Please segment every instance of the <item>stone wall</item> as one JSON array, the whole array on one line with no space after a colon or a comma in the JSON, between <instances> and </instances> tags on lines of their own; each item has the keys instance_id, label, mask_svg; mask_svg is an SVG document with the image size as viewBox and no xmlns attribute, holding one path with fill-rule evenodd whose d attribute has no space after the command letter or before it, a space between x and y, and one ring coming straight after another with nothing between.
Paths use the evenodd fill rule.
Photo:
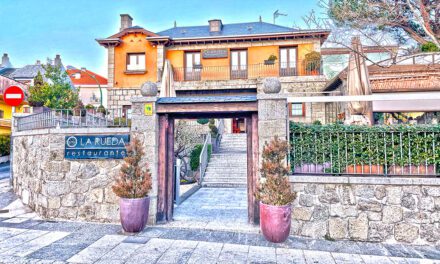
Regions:
<instances>
[{"instance_id":1,"label":"stone wall","mask_svg":"<svg viewBox=\"0 0 440 264\"><path fill-rule=\"evenodd\" d=\"M140 88L110 88L112 89L108 89L107 100L109 110L110 109L120 109L125 105L131 105L131 98L140 96Z\"/></svg>"},{"instance_id":2,"label":"stone wall","mask_svg":"<svg viewBox=\"0 0 440 264\"><path fill-rule=\"evenodd\" d=\"M412 178L338 177L308 176L291 176L290 180L298 196L294 203L292 213L292 234L315 238L377 242L424 244L440 245L440 180L436 178Z\"/></svg>"},{"instance_id":3,"label":"stone wall","mask_svg":"<svg viewBox=\"0 0 440 264\"><path fill-rule=\"evenodd\" d=\"M119 222L119 212L118 199L111 189L114 178L118 173L123 160L64 160L65 135L124 134L129 134L129 128L96 128L92 129L78 128L69 129L44 129L31 131L13 132L13 187L16 194L21 198L23 202L38 213L42 218L51 219L61 218L66 219L105 222Z\"/></svg>"}]
</instances>

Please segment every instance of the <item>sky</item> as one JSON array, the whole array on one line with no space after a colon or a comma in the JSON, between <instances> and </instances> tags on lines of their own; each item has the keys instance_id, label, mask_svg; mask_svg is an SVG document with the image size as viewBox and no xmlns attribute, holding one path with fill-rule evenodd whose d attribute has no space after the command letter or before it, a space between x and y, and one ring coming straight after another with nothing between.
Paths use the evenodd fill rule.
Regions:
<instances>
[{"instance_id":1,"label":"sky","mask_svg":"<svg viewBox=\"0 0 440 264\"><path fill-rule=\"evenodd\" d=\"M80 0L72 1L60 0L0 0L0 56L7 52L14 67L21 67L28 64L34 64L37 60L46 61L46 58L54 58L56 54L60 54L64 65L71 65L78 68L85 67L102 75L107 76L106 62L107 58L106 49L98 45L95 38L104 38L118 32L120 25L120 14L127 13L134 17L133 25L139 25L150 31L157 32L173 27L174 21L180 26L207 25L209 19L217 18L222 19L224 24L257 21L262 16L263 21L272 23L273 19L272 13L277 9L289 15L278 17L276 23L283 26L304 25L302 18L314 9L318 11L317 0L178 0Z\"/></svg>"}]
</instances>

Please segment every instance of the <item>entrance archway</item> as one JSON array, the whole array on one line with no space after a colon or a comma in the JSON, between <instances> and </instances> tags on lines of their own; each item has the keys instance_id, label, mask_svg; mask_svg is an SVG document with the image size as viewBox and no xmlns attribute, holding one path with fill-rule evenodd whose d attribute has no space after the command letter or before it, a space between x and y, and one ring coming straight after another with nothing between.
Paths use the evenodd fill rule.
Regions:
<instances>
[{"instance_id":1,"label":"entrance archway","mask_svg":"<svg viewBox=\"0 0 440 264\"><path fill-rule=\"evenodd\" d=\"M174 123L176 119L222 118L241 118L245 119L247 135L247 188L248 222L255 224L259 224L259 208L254 195L256 191L258 179L258 113L257 100L256 96L248 95L250 96L205 97L187 97L159 98L157 102L157 107L156 111L159 116L158 182L157 222L164 222L171 221L173 216L174 202L173 204L174 190Z\"/></svg>"}]
</instances>

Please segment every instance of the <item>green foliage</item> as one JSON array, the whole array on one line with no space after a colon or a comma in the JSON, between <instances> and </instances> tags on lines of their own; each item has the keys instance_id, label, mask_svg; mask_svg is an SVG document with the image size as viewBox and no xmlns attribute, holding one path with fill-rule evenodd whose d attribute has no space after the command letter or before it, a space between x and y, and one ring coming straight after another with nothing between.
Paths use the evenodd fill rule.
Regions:
<instances>
[{"instance_id":1,"label":"green foliage","mask_svg":"<svg viewBox=\"0 0 440 264\"><path fill-rule=\"evenodd\" d=\"M145 154L142 148L141 140L134 138L131 143L126 146L127 153L127 157L124 158L124 163L121 167L119 176L112 187L113 192L119 197L128 198L142 198L147 196L152 187L152 183L151 174L147 165L141 162Z\"/></svg>"},{"instance_id":2,"label":"green foliage","mask_svg":"<svg viewBox=\"0 0 440 264\"><path fill-rule=\"evenodd\" d=\"M197 170L200 164L200 155L202 151L203 147L203 145L201 144L197 144L193 149L190 154L190 166L192 171L193 171ZM212 145L208 145L208 160L210 159L212 151Z\"/></svg>"},{"instance_id":3,"label":"green foliage","mask_svg":"<svg viewBox=\"0 0 440 264\"><path fill-rule=\"evenodd\" d=\"M211 136L214 138L216 138L218 135L218 129L216 125L215 124L215 119L210 119L209 121L209 125L208 125L210 129Z\"/></svg>"},{"instance_id":4,"label":"green foliage","mask_svg":"<svg viewBox=\"0 0 440 264\"><path fill-rule=\"evenodd\" d=\"M209 119L198 119L197 122L198 124L205 125L209 123Z\"/></svg>"},{"instance_id":5,"label":"green foliage","mask_svg":"<svg viewBox=\"0 0 440 264\"><path fill-rule=\"evenodd\" d=\"M126 126L131 127L131 119L121 118L123 117L116 117L118 118L114 118L113 122L115 123L112 123L116 126L123 126L128 125Z\"/></svg>"},{"instance_id":6,"label":"green foliage","mask_svg":"<svg viewBox=\"0 0 440 264\"><path fill-rule=\"evenodd\" d=\"M437 45L432 42L428 42L423 44L422 44L420 48L422 52L436 52L440 51L440 49Z\"/></svg>"},{"instance_id":7,"label":"green foliage","mask_svg":"<svg viewBox=\"0 0 440 264\"><path fill-rule=\"evenodd\" d=\"M105 115L107 114L107 111L103 105L100 105L97 110L98 113L101 113Z\"/></svg>"},{"instance_id":8,"label":"green foliage","mask_svg":"<svg viewBox=\"0 0 440 264\"><path fill-rule=\"evenodd\" d=\"M321 66L321 55L319 52L313 51L311 52L306 54L303 62L306 70L308 72L319 70Z\"/></svg>"},{"instance_id":9,"label":"green foliage","mask_svg":"<svg viewBox=\"0 0 440 264\"><path fill-rule=\"evenodd\" d=\"M256 198L265 204L279 206L287 205L293 202L296 197L296 193L292 192L290 184L287 177L289 169L286 165L286 161L288 150L288 144L285 140L281 140L276 137L269 143L266 143L263 149L262 158L262 166L260 170L262 178L263 178L256 194Z\"/></svg>"},{"instance_id":10,"label":"green foliage","mask_svg":"<svg viewBox=\"0 0 440 264\"><path fill-rule=\"evenodd\" d=\"M91 104L87 104L85 107L85 109L90 110L95 109L95 107Z\"/></svg>"},{"instance_id":11,"label":"green foliage","mask_svg":"<svg viewBox=\"0 0 440 264\"><path fill-rule=\"evenodd\" d=\"M6 156L10 154L10 135L0 135L0 157L2 156Z\"/></svg>"},{"instance_id":12,"label":"green foliage","mask_svg":"<svg viewBox=\"0 0 440 264\"><path fill-rule=\"evenodd\" d=\"M276 61L277 60L277 56L273 54L271 54L268 58L269 61Z\"/></svg>"},{"instance_id":13,"label":"green foliage","mask_svg":"<svg viewBox=\"0 0 440 264\"><path fill-rule=\"evenodd\" d=\"M389 166L396 165L400 166L409 165L440 165L440 126L414 126L408 125L386 126L347 126L339 124L323 125L307 125L290 122L290 138L292 146L290 156L292 169L303 164L322 164L327 163L331 164L331 172L335 174L343 173L348 165L370 165Z\"/></svg>"},{"instance_id":14,"label":"green foliage","mask_svg":"<svg viewBox=\"0 0 440 264\"><path fill-rule=\"evenodd\" d=\"M49 64L43 66L46 72L45 76L48 81L44 82L40 73L35 78L34 86L29 87L29 100L32 104L41 105L54 109L70 109L74 107L77 103L79 99L78 91L73 89L73 88L68 81L68 77L66 73L59 67L53 66Z\"/></svg>"},{"instance_id":15,"label":"green foliage","mask_svg":"<svg viewBox=\"0 0 440 264\"><path fill-rule=\"evenodd\" d=\"M86 113L84 105L81 100L78 100L74 108L73 109L73 115L76 116L85 116L86 114Z\"/></svg>"}]
</instances>

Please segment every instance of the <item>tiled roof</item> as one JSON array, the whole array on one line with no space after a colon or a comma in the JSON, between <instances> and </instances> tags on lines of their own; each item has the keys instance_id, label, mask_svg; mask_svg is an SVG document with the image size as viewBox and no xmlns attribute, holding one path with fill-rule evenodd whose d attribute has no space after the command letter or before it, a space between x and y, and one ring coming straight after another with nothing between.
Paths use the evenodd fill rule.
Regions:
<instances>
[{"instance_id":1,"label":"tiled roof","mask_svg":"<svg viewBox=\"0 0 440 264\"><path fill-rule=\"evenodd\" d=\"M158 35L163 36L167 36L173 38L201 37L222 36L229 36L261 34L276 33L293 32L297 31L296 29L277 25L264 22L252 22L248 23L224 24L220 32L209 32L209 25L201 26L177 27L171 28L157 33Z\"/></svg>"},{"instance_id":2,"label":"tiled roof","mask_svg":"<svg viewBox=\"0 0 440 264\"><path fill-rule=\"evenodd\" d=\"M143 28L144 27L137 26L134 26L127 28L107 38L110 38L108 39L115 38L119 38L127 34L132 33L141 33L151 37L152 36L156 36L158 35L154 33Z\"/></svg>"},{"instance_id":3,"label":"tiled roof","mask_svg":"<svg viewBox=\"0 0 440 264\"><path fill-rule=\"evenodd\" d=\"M98 81L100 85L107 85L107 79L91 71L86 69L86 73L85 74L83 70L74 68L70 66L67 66L67 70L66 71L70 78L72 82L75 86L88 85L97 85L97 81ZM79 79L78 80L75 76L76 72L81 74ZM91 77L91 76L95 76L96 80Z\"/></svg>"},{"instance_id":4,"label":"tiled roof","mask_svg":"<svg viewBox=\"0 0 440 264\"><path fill-rule=\"evenodd\" d=\"M11 75L10 73L10 77L16 79L25 78L27 79L34 78L38 73L39 72L44 75L45 71L42 65L40 64L36 65L27 65L21 68L16 69Z\"/></svg>"},{"instance_id":5,"label":"tiled roof","mask_svg":"<svg viewBox=\"0 0 440 264\"><path fill-rule=\"evenodd\" d=\"M0 75L3 76L8 77L17 69L13 68L4 68L0 67Z\"/></svg>"},{"instance_id":6,"label":"tiled roof","mask_svg":"<svg viewBox=\"0 0 440 264\"><path fill-rule=\"evenodd\" d=\"M241 96L204 96L196 97L198 96L192 97L163 97L158 99L156 103L163 104L174 104L197 103L210 103L237 102L253 102L257 101L256 95L245 95Z\"/></svg>"},{"instance_id":7,"label":"tiled roof","mask_svg":"<svg viewBox=\"0 0 440 264\"><path fill-rule=\"evenodd\" d=\"M28 89L28 86L26 85L9 78L2 76L0 76L0 94L3 94L5 89L11 86L17 86L21 88L25 91L29 90Z\"/></svg>"}]
</instances>

